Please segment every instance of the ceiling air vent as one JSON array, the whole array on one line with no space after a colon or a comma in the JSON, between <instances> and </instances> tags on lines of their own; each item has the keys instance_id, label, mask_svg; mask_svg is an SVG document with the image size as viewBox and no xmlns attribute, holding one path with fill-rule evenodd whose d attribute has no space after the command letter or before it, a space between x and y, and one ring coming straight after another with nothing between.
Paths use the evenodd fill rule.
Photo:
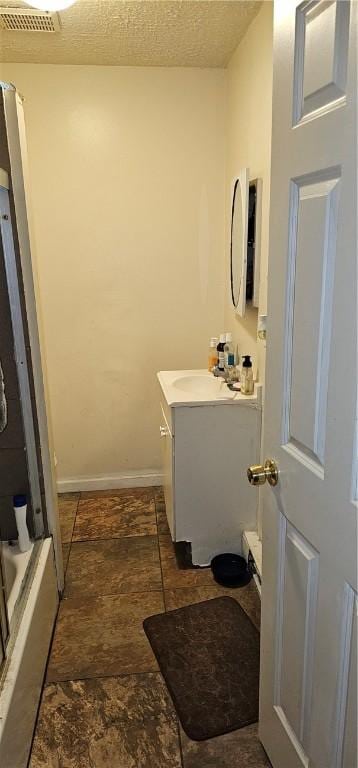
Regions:
<instances>
[{"instance_id":1,"label":"ceiling air vent","mask_svg":"<svg viewBox=\"0 0 358 768\"><path fill-rule=\"evenodd\" d=\"M44 32L49 33L58 32L60 29L58 14L49 12L31 9L9 8L0 7L0 28L4 30L18 32Z\"/></svg>"}]
</instances>

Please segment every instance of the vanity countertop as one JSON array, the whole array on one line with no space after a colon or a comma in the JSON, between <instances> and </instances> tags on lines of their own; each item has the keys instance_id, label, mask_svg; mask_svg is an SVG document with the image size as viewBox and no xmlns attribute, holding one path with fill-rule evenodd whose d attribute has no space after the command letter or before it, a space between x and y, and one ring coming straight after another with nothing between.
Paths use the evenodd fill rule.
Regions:
<instances>
[{"instance_id":1,"label":"vanity countertop","mask_svg":"<svg viewBox=\"0 0 358 768\"><path fill-rule=\"evenodd\" d=\"M248 405L261 409L262 393L262 384L255 384L253 394L249 396L229 390L223 379L215 377L204 369L202 370L190 370L162 371L158 372L157 377L167 404L171 407L190 405L223 405L227 404Z\"/></svg>"}]
</instances>

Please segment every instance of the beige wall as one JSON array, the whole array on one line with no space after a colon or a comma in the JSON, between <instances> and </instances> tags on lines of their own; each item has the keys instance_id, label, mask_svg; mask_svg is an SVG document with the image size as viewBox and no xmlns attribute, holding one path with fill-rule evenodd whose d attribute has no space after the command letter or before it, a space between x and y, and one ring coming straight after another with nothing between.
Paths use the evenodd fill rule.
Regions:
<instances>
[{"instance_id":1,"label":"beige wall","mask_svg":"<svg viewBox=\"0 0 358 768\"><path fill-rule=\"evenodd\" d=\"M158 427L158 397L155 373L158 369L205 367L209 336L232 329L240 354L251 353L258 365L260 381L264 377L265 346L256 339L257 311L251 309L242 320L234 314L229 289L230 186L239 169L249 165L251 178L262 177L263 189L260 313L265 314L266 302L271 122L272 51L272 4L266 0L235 53L227 70L21 65L2 65L2 77L13 82L24 96L40 286L55 443L59 479L105 477L160 470Z\"/></svg>"},{"instance_id":2,"label":"beige wall","mask_svg":"<svg viewBox=\"0 0 358 768\"><path fill-rule=\"evenodd\" d=\"M229 287L229 255L231 202L230 197L231 183L242 168L249 167L251 179L262 178L261 278L260 285L259 314L266 314L269 202L271 123L272 83L272 18L273 4L266 0L231 59L227 72L228 81L227 130L226 220L226 255L225 327L232 332L240 354L252 354L258 369L259 380L263 381L264 376L265 354L264 343L257 340L257 310L249 308L243 319L237 316L232 305Z\"/></svg>"},{"instance_id":3,"label":"beige wall","mask_svg":"<svg viewBox=\"0 0 358 768\"><path fill-rule=\"evenodd\" d=\"M219 331L223 323L224 192L225 70L10 65L3 65L3 76L13 82L24 96L38 262L54 432L59 478L107 476L160 468L158 429L156 371L160 369L201 367L206 365L208 338Z\"/></svg>"}]
</instances>

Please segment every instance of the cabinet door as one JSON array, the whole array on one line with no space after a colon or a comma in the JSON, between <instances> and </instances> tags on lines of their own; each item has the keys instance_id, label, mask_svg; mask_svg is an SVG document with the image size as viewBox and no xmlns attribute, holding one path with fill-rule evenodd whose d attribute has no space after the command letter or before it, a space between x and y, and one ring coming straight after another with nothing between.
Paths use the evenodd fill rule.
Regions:
<instances>
[{"instance_id":1,"label":"cabinet door","mask_svg":"<svg viewBox=\"0 0 358 768\"><path fill-rule=\"evenodd\" d=\"M173 480L174 443L174 440L166 418L164 412L162 405L161 408L161 415L162 419L160 428L162 452L163 482L167 519L173 541L175 539L175 524L174 503Z\"/></svg>"}]
</instances>

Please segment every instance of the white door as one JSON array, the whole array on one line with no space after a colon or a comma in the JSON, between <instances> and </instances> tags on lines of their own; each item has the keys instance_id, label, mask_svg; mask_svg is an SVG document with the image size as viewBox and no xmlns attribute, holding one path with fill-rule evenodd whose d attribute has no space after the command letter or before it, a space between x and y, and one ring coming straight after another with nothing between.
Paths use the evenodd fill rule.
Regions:
<instances>
[{"instance_id":1,"label":"white door","mask_svg":"<svg viewBox=\"0 0 358 768\"><path fill-rule=\"evenodd\" d=\"M265 484L263 521L262 659L261 680L260 737L275 768L357 768L356 746L357 501L356 409L357 405L356 330L356 249L357 245L356 172L356 100L357 2L345 0L339 2L275 0L272 168L269 279L269 315L264 442L265 459L276 459L280 475L276 488Z\"/></svg>"}]
</instances>

